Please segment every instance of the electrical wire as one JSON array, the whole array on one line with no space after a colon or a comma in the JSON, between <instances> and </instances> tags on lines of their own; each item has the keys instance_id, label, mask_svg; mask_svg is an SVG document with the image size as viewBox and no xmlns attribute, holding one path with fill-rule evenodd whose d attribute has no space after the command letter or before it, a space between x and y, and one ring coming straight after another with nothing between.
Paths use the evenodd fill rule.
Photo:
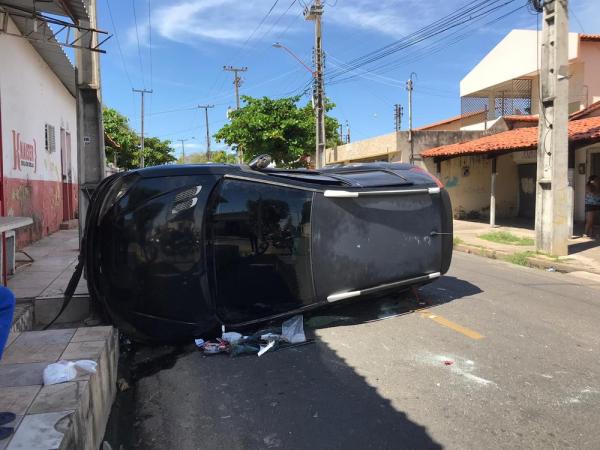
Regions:
<instances>
[{"instance_id":1,"label":"electrical wire","mask_svg":"<svg viewBox=\"0 0 600 450\"><path fill-rule=\"evenodd\" d=\"M125 73L129 83L133 90L133 84L125 62L119 37L117 31L110 5L110 0L106 0L107 7L112 25L117 44L122 65L123 65L123 69Z\"/></svg>"},{"instance_id":2,"label":"electrical wire","mask_svg":"<svg viewBox=\"0 0 600 450\"><path fill-rule=\"evenodd\" d=\"M136 32L137 46L141 73L142 79L142 83L145 89L146 84L145 81L145 77L142 58L141 51L139 36L139 31L138 27L136 10L135 5L135 0L132 0L132 7L134 19L135 28Z\"/></svg>"},{"instance_id":3,"label":"electrical wire","mask_svg":"<svg viewBox=\"0 0 600 450\"><path fill-rule=\"evenodd\" d=\"M460 34L456 34L463 30L456 30L449 35L438 39L432 43L422 48L419 48L400 59L385 63L364 72L376 76L381 73L387 72L409 62L413 62L430 56L458 43L471 36L470 27L490 14L486 14L473 18L471 23L466 28L467 31ZM495 23L511 15L525 7L527 5L522 5L518 7L504 14L503 14L484 24L484 26ZM342 83L354 79L358 75L350 75L343 78L338 78L337 80L333 77L328 80L327 85ZM454 35L455 39L447 40ZM377 78L374 81L380 82ZM503 5L510 3L512 0ZM409 46L404 47L409 49ZM496 7L494 10L500 8Z\"/></svg>"},{"instance_id":4,"label":"electrical wire","mask_svg":"<svg viewBox=\"0 0 600 450\"><path fill-rule=\"evenodd\" d=\"M484 17L505 6L516 0L505 0L498 5L501 0L487 1L473 1L454 12L439 19L433 23L420 29L406 37L360 57L352 60L346 64L346 68L329 74L331 80L343 75L353 69L368 65L414 45L481 17Z\"/></svg>"},{"instance_id":5,"label":"electrical wire","mask_svg":"<svg viewBox=\"0 0 600 450\"><path fill-rule=\"evenodd\" d=\"M153 89L153 66L152 43L152 34L151 11L151 0L148 0L148 29L149 49L150 71L150 87L152 91Z\"/></svg>"}]
</instances>

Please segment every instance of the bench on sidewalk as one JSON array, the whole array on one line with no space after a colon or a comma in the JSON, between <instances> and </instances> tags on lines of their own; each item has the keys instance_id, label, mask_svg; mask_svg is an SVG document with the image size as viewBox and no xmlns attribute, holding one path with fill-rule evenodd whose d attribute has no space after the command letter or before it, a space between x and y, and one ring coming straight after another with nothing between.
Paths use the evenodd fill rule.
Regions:
<instances>
[{"instance_id":1,"label":"bench on sidewalk","mask_svg":"<svg viewBox=\"0 0 600 450\"><path fill-rule=\"evenodd\" d=\"M7 286L7 276L9 273L14 271L15 261L15 230L28 226L33 224L33 219L29 217L0 216L0 232L2 236L2 239L0 243L2 249L0 261L0 272L2 275L2 285Z\"/></svg>"}]
</instances>

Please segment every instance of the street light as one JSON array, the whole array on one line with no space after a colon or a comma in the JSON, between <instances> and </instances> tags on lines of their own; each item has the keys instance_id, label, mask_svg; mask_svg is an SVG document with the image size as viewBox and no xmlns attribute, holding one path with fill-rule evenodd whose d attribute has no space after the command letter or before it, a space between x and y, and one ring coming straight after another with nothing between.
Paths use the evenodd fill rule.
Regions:
<instances>
[{"instance_id":1,"label":"street light","mask_svg":"<svg viewBox=\"0 0 600 450\"><path fill-rule=\"evenodd\" d=\"M295 59L305 68L310 72L312 77L316 77L316 73L301 59L291 50L286 46L280 42L276 42L271 45L275 48L280 48L284 50L288 53Z\"/></svg>"}]
</instances>

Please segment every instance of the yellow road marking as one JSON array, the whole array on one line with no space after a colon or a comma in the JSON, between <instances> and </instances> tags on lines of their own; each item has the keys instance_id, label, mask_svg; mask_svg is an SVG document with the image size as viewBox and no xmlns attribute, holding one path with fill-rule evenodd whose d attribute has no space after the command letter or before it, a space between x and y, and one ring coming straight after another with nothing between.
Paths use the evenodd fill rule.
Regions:
<instances>
[{"instance_id":1,"label":"yellow road marking","mask_svg":"<svg viewBox=\"0 0 600 450\"><path fill-rule=\"evenodd\" d=\"M466 327L462 326L443 317L433 313L427 310L421 310L420 312L422 317L428 318L441 325L451 329L468 337L472 339L477 340L484 338L484 336L477 332Z\"/></svg>"}]
</instances>

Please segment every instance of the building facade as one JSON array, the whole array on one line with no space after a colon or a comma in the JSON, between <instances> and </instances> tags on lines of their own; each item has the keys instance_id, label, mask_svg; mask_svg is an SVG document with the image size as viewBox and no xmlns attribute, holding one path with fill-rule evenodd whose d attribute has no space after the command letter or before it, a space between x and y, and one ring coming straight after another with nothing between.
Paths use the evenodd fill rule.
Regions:
<instances>
[{"instance_id":1,"label":"building facade","mask_svg":"<svg viewBox=\"0 0 600 450\"><path fill-rule=\"evenodd\" d=\"M7 33L0 33L0 157L1 216L25 216L33 218L33 225L17 233L17 246L22 246L58 230L61 223L77 217L77 117L75 92L75 69L59 45L53 38L43 43L24 39L18 36L33 32L42 33L45 25L40 23L38 30L30 30L31 21L16 22L7 17Z\"/></svg>"}]
</instances>

